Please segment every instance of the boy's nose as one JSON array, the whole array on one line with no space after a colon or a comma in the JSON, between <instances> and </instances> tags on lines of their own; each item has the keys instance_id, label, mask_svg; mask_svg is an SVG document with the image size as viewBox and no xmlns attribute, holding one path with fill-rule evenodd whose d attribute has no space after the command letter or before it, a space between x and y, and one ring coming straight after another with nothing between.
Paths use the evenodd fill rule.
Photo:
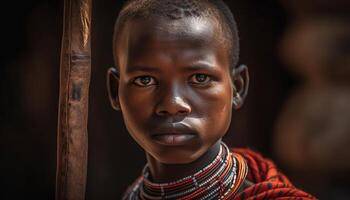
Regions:
<instances>
[{"instance_id":1,"label":"boy's nose","mask_svg":"<svg viewBox=\"0 0 350 200\"><path fill-rule=\"evenodd\" d=\"M191 106L185 101L184 97L179 93L181 93L176 87L169 90L167 90L167 94L163 96L160 100L158 105L157 106L156 110L156 114L160 116L175 115L186 115L190 113L191 113Z\"/></svg>"}]
</instances>

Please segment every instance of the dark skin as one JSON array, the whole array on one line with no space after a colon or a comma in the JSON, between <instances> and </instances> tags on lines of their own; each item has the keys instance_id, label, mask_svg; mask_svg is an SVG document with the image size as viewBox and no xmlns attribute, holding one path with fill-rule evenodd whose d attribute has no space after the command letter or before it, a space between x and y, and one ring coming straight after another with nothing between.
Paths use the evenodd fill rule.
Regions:
<instances>
[{"instance_id":1,"label":"dark skin","mask_svg":"<svg viewBox=\"0 0 350 200\"><path fill-rule=\"evenodd\" d=\"M151 174L151 179L156 182L169 182L192 174L209 164L219 152L221 139L226 133L231 121L232 108L239 108L242 104L246 95L249 77L247 68L243 66L234 70L230 67L229 52L225 43L219 41L226 41L224 35L219 28L220 24L209 18L194 18L188 17L178 20L169 20L160 18L140 19L129 20L121 32L120 39L116 51L118 70L114 68L109 69L107 77L111 104L117 110L121 110L127 128L130 134L145 151ZM234 97L241 102L236 105L232 103Z\"/></svg>"}]
</instances>

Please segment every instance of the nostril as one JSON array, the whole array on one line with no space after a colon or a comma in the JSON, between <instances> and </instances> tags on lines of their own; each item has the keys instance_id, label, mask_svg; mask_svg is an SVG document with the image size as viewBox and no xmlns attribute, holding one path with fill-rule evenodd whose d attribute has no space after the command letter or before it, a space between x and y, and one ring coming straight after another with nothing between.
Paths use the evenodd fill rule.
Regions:
<instances>
[{"instance_id":1,"label":"nostril","mask_svg":"<svg viewBox=\"0 0 350 200\"><path fill-rule=\"evenodd\" d=\"M174 115L185 115L189 113L189 111L185 110L180 110L176 112L173 113L166 110L160 110L162 111L158 111L157 114L161 116Z\"/></svg>"},{"instance_id":2,"label":"nostril","mask_svg":"<svg viewBox=\"0 0 350 200\"><path fill-rule=\"evenodd\" d=\"M164 115L168 115L170 113L164 110L161 111L159 111L158 114L164 116Z\"/></svg>"},{"instance_id":3,"label":"nostril","mask_svg":"<svg viewBox=\"0 0 350 200\"><path fill-rule=\"evenodd\" d=\"M185 103L184 99L177 96L174 97L173 94L170 99L168 95L166 99L162 99L162 101L157 104L156 109L156 114L161 115L159 116L176 115L189 115L187 114L191 113L191 109L190 105L186 102Z\"/></svg>"},{"instance_id":4,"label":"nostril","mask_svg":"<svg viewBox=\"0 0 350 200\"><path fill-rule=\"evenodd\" d=\"M187 114L189 112L185 110L181 110L177 113L182 114Z\"/></svg>"}]
</instances>

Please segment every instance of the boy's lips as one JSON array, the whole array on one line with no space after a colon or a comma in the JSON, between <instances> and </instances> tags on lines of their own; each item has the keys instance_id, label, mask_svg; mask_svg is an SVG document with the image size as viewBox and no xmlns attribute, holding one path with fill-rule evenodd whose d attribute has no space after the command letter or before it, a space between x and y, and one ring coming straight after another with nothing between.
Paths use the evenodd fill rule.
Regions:
<instances>
[{"instance_id":1,"label":"boy's lips","mask_svg":"<svg viewBox=\"0 0 350 200\"><path fill-rule=\"evenodd\" d=\"M151 138L155 140L158 143L163 145L172 146L183 145L197 137L197 131L190 126L184 123L172 123L170 124L163 124L158 127L157 128L151 135Z\"/></svg>"},{"instance_id":2,"label":"boy's lips","mask_svg":"<svg viewBox=\"0 0 350 200\"><path fill-rule=\"evenodd\" d=\"M158 134L152 135L152 138L158 143L164 145L170 146L174 146L183 145L192 140L197 136L194 134L185 134L171 133L167 133L165 134Z\"/></svg>"}]
</instances>

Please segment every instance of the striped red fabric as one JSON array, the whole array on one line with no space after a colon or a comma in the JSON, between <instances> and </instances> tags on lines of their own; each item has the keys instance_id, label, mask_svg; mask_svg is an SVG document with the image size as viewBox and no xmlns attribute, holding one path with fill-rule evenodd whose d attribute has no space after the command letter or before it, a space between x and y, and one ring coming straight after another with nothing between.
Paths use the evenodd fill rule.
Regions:
<instances>
[{"instance_id":1,"label":"striped red fabric","mask_svg":"<svg viewBox=\"0 0 350 200\"><path fill-rule=\"evenodd\" d=\"M288 200L292 200L296 199L301 200L311 200L318 199L311 195L301 190L296 188L288 179L285 175L284 175L277 169L275 164L270 160L265 158L259 154L249 149L237 148L236 149L232 149L232 151L241 155L246 159L249 169L247 179L254 184L236 195L233 199L236 200L262 200L269 199Z\"/></svg>"}]
</instances>

